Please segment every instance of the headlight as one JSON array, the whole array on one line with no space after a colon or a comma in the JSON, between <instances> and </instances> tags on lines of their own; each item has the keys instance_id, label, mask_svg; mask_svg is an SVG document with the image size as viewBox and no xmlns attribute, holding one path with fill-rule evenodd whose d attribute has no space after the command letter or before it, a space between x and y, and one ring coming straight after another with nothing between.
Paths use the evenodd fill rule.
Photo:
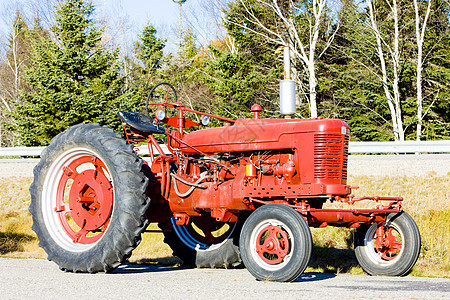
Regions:
<instances>
[{"instance_id":1,"label":"headlight","mask_svg":"<svg viewBox=\"0 0 450 300\"><path fill-rule=\"evenodd\" d=\"M204 114L201 118L201 124L204 126L208 125L210 121L210 117L205 115Z\"/></svg>"},{"instance_id":2,"label":"headlight","mask_svg":"<svg viewBox=\"0 0 450 300\"><path fill-rule=\"evenodd\" d=\"M160 108L158 108L155 113L157 119L161 121L165 119L165 113L164 109Z\"/></svg>"}]
</instances>

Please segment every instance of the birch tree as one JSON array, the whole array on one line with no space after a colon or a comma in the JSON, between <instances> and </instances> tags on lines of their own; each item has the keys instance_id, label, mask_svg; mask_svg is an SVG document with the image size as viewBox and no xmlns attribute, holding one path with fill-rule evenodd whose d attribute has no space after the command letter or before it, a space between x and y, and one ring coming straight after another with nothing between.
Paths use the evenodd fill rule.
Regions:
<instances>
[{"instance_id":1,"label":"birch tree","mask_svg":"<svg viewBox=\"0 0 450 300\"><path fill-rule=\"evenodd\" d=\"M23 67L27 60L27 55L24 55L25 49L24 41L25 39L24 35L27 27L23 17L17 12L11 33L9 39L9 50L5 62L8 70L9 76L5 76L0 83L3 89L5 96L2 100L6 106L7 98L12 103L6 107L11 111L14 106L14 103L20 103L20 98L19 91L22 86Z\"/></svg>"},{"instance_id":2,"label":"birch tree","mask_svg":"<svg viewBox=\"0 0 450 300\"><path fill-rule=\"evenodd\" d=\"M397 0L392 0L392 2L388 2L394 24L394 31L392 37L392 43L390 43L383 38L380 32L380 28L378 24L374 9L374 1L370 0L366 0L366 2L370 24L369 25L376 39L376 47L380 65L382 85L391 115L395 141L404 141L404 134L400 99L399 82L400 52L399 54L399 11L397 3ZM386 61L386 57L391 60L393 73L392 78L389 79ZM392 91L390 88L390 82L392 85ZM385 47L387 51L384 50Z\"/></svg>"},{"instance_id":3,"label":"birch tree","mask_svg":"<svg viewBox=\"0 0 450 300\"><path fill-rule=\"evenodd\" d=\"M432 0L428 0L427 8L422 23L419 11L419 4L417 0L414 0L415 18L416 44L417 42L417 54L416 77L417 99L417 127L416 140L419 141L421 136L422 131L423 115L423 106L422 83L423 56L423 47L427 22L430 14L431 8Z\"/></svg>"},{"instance_id":4,"label":"birch tree","mask_svg":"<svg viewBox=\"0 0 450 300\"><path fill-rule=\"evenodd\" d=\"M5 57L0 64L0 106L1 114L0 121L11 124L15 124L14 118L12 117L16 107L22 103L20 92L21 89L26 89L27 87L23 80L24 68L28 60L28 52L26 34L28 27L23 16L18 11L16 14L8 39L8 43ZM15 137L15 133L7 130L1 130L4 137L0 136L0 140L5 140L5 145L10 146Z\"/></svg>"},{"instance_id":5,"label":"birch tree","mask_svg":"<svg viewBox=\"0 0 450 300\"><path fill-rule=\"evenodd\" d=\"M289 46L292 54L294 78L301 93L307 100L309 104L310 115L313 118L318 116L316 95L317 93L316 62L321 57L332 41L334 37L334 33L330 35L321 52L317 53L320 32L323 28L324 17L327 6L327 0L299 1L280 1L272 0L258 1L238 0L246 12L242 15L243 23L236 23L236 25L241 26L243 30L247 30L262 37L268 41L277 45ZM272 15L271 23L267 23L267 20L262 20L257 10L258 8L267 9ZM302 84L302 74L306 75L307 86L304 91ZM300 22L303 25L307 24L306 36L302 32Z\"/></svg>"}]
</instances>

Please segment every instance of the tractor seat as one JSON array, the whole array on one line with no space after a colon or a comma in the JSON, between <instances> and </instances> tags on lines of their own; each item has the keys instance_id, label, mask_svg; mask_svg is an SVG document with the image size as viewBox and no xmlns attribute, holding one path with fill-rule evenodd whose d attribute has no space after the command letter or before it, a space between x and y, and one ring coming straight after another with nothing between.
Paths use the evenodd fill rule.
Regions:
<instances>
[{"instance_id":1,"label":"tractor seat","mask_svg":"<svg viewBox=\"0 0 450 300\"><path fill-rule=\"evenodd\" d=\"M148 116L138 112L123 111L119 111L117 114L120 119L125 123L133 128L138 130L144 133L148 133L165 134L165 128L160 125L154 125L152 120Z\"/></svg>"}]
</instances>

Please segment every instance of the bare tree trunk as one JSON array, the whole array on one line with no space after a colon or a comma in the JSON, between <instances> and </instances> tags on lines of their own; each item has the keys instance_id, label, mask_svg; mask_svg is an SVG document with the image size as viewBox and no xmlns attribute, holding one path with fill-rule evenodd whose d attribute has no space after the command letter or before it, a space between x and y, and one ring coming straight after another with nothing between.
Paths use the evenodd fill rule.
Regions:
<instances>
[{"instance_id":1,"label":"bare tree trunk","mask_svg":"<svg viewBox=\"0 0 450 300\"><path fill-rule=\"evenodd\" d=\"M423 106L422 83L423 55L423 46L425 31L427 23L428 18L431 10L431 6L432 0L428 0L428 4L426 13L421 27L420 22L419 8L417 0L414 0L415 16L415 26L416 32L417 52L416 80L417 96L417 120L416 140L419 141L421 136L423 120Z\"/></svg>"},{"instance_id":2,"label":"bare tree trunk","mask_svg":"<svg viewBox=\"0 0 450 300\"><path fill-rule=\"evenodd\" d=\"M388 47L390 52L393 65L393 71L394 75L393 82L393 93L389 89L385 55L382 46L384 44L386 45L381 36L377 23L374 11L373 2L370 0L366 0L367 7L369 8L369 16L371 23L371 27L375 35L377 43L377 52L380 62L383 88L388 104L390 110L395 141L404 141L404 134L401 110L400 95L398 84L399 82L398 72L399 66L399 35L398 14L397 1L393 0L393 4L391 7L394 19L394 48L393 50Z\"/></svg>"},{"instance_id":3,"label":"bare tree trunk","mask_svg":"<svg viewBox=\"0 0 450 300\"><path fill-rule=\"evenodd\" d=\"M394 78L393 89L395 108L395 114L397 126L397 132L393 131L397 137L396 141L397 140L404 141L404 132L403 127L401 105L400 100L399 81L399 77L398 73L399 69L399 63L400 59L399 54L399 32L398 15L398 11L397 0L393 0L393 4L392 8L394 19L394 49L393 54L391 50L392 61L393 63Z\"/></svg>"},{"instance_id":4,"label":"bare tree trunk","mask_svg":"<svg viewBox=\"0 0 450 300\"><path fill-rule=\"evenodd\" d=\"M23 65L26 61L26 58L20 56L20 44L19 37L22 33L18 24L14 23L9 40L10 44L10 48L8 52L10 55L5 58L5 66L9 69L0 79L0 98L1 102L9 112L13 112L17 104L21 103L20 89L23 88L22 77L23 69ZM13 117L9 117L11 122L15 125L15 121Z\"/></svg>"},{"instance_id":5,"label":"bare tree trunk","mask_svg":"<svg viewBox=\"0 0 450 300\"><path fill-rule=\"evenodd\" d=\"M4 99L1 95L0 93L0 99L5 106L6 108L9 112L12 112L11 106L10 106L6 100L7 99Z\"/></svg>"},{"instance_id":6,"label":"bare tree trunk","mask_svg":"<svg viewBox=\"0 0 450 300\"><path fill-rule=\"evenodd\" d=\"M18 49L17 40L20 33L20 30L14 26L13 31L10 37L11 53L11 59L6 59L6 62L14 78L13 86L10 92L9 90L11 100L16 103L19 102L19 90L21 78L21 66L23 62L18 62ZM2 98L2 102L6 104L6 100Z\"/></svg>"},{"instance_id":7,"label":"bare tree trunk","mask_svg":"<svg viewBox=\"0 0 450 300\"><path fill-rule=\"evenodd\" d=\"M316 94L317 82L315 74L316 48L317 43L319 34L319 28L325 5L327 0L313 0L314 22L313 30L312 34L310 38L309 57L308 63L310 92L310 107L311 117L314 118L318 117L317 111Z\"/></svg>"}]
</instances>

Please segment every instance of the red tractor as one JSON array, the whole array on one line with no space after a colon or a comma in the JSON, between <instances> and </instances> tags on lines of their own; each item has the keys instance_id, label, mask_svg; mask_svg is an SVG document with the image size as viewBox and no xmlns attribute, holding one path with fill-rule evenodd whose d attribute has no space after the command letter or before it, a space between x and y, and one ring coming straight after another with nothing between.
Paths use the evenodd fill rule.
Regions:
<instances>
[{"instance_id":1,"label":"red tractor","mask_svg":"<svg viewBox=\"0 0 450 300\"><path fill-rule=\"evenodd\" d=\"M147 114L122 111L118 115L125 125L126 140L109 128L93 124L76 125L56 136L42 154L40 162L34 170L34 181L30 189L32 200L30 207L34 223L33 227L49 259L57 263L61 269L74 272L108 272L123 263L139 243L149 223L158 222L165 236L165 241L186 264L198 267L233 267L242 263L256 279L288 282L297 279L304 271L310 259L313 244L309 227L341 226L355 229L355 255L364 270L371 275L401 276L409 272L418 258L421 244L419 231L413 219L401 209L402 197L365 197L357 199L350 193L354 187L347 185L347 166L349 131L348 125L340 119L259 119L261 106L252 106L253 118L232 120L190 109L178 101L149 104L149 97L146 104ZM133 145L147 141L149 152L148 162L137 155ZM377 206L369 210L351 207L358 200L374 200ZM349 204L349 209L323 209L325 202ZM206 128L211 117L223 123L222 127ZM165 97L176 92L170 84L161 83L158 87L168 86ZM154 136L159 138L164 134L167 138L164 151ZM150 114L149 107L160 107Z\"/></svg>"}]
</instances>

